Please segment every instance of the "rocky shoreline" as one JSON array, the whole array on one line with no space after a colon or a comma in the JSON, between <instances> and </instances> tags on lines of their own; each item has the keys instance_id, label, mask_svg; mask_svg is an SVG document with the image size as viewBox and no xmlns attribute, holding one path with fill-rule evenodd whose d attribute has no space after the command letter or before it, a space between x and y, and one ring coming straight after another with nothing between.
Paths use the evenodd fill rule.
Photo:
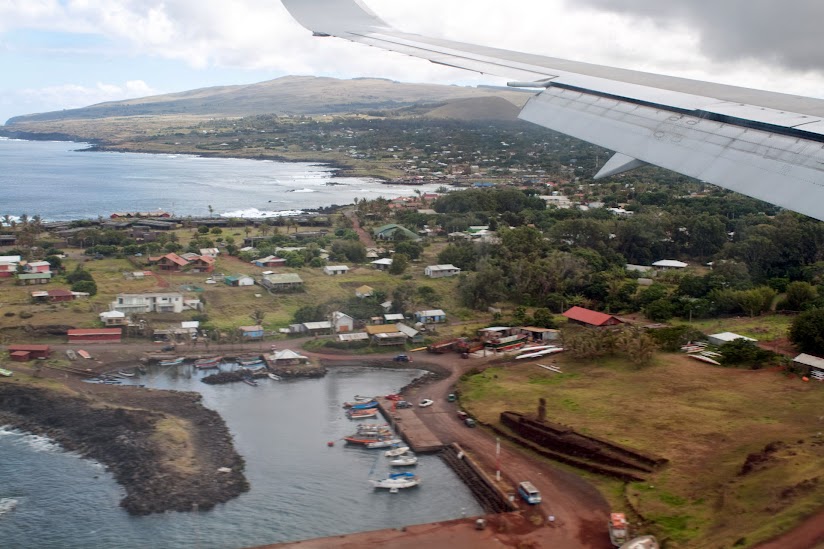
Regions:
<instances>
[{"instance_id":1,"label":"rocky shoreline","mask_svg":"<svg viewBox=\"0 0 824 549\"><path fill-rule=\"evenodd\" d=\"M171 511L206 510L236 497L249 489L249 484L243 473L246 463L235 450L229 429L219 414L203 406L200 394L169 391L159 391L135 388L127 391L101 387L93 393L73 394L64 390L52 390L12 383L2 383L0 387L0 424L48 437L66 449L103 464L127 493L119 504L130 514L141 515Z\"/></svg>"}]
</instances>

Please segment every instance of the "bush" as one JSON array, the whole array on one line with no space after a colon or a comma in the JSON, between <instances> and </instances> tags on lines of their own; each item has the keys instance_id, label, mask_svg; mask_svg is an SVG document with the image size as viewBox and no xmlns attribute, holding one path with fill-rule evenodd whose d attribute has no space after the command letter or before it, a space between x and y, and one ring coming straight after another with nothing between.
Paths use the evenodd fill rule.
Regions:
<instances>
[{"instance_id":1,"label":"bush","mask_svg":"<svg viewBox=\"0 0 824 549\"><path fill-rule=\"evenodd\" d=\"M97 288L96 283L92 280L83 280L73 283L70 289L74 292L78 292L87 293L93 296L97 294Z\"/></svg>"},{"instance_id":2,"label":"bush","mask_svg":"<svg viewBox=\"0 0 824 549\"><path fill-rule=\"evenodd\" d=\"M19 313L19 317L23 319L28 319L33 317L34 315L32 312L28 311L22 311Z\"/></svg>"}]
</instances>

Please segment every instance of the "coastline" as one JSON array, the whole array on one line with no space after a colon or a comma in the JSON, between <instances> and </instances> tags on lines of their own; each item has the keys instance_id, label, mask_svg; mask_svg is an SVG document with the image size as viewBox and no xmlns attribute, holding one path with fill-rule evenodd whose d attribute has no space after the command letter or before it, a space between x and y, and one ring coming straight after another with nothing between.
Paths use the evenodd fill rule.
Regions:
<instances>
[{"instance_id":1,"label":"coastline","mask_svg":"<svg viewBox=\"0 0 824 549\"><path fill-rule=\"evenodd\" d=\"M232 499L249 490L249 484L243 473L246 462L234 449L231 433L218 413L205 407L200 394L135 388L126 390L94 385L81 393L64 386L60 389L34 387L24 383L8 382L0 384L0 424L51 439L63 448L103 464L126 493L120 504L130 515L144 515L173 511L205 510ZM218 472L222 468L228 468L229 472Z\"/></svg>"}]
</instances>

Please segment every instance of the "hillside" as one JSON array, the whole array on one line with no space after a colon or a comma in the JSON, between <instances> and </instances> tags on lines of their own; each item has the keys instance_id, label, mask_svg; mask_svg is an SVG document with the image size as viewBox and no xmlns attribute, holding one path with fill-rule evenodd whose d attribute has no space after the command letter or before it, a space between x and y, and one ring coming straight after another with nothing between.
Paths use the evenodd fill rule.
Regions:
<instances>
[{"instance_id":1,"label":"hillside","mask_svg":"<svg viewBox=\"0 0 824 549\"><path fill-rule=\"evenodd\" d=\"M484 88L402 83L383 79L362 78L350 80L305 76L289 76L248 85L211 87L177 93L120 101L102 103L82 108L12 117L7 123L7 130L19 129L22 124L121 117L183 115L188 116L237 117L263 114L315 115L320 114L351 113L400 108L422 103L439 104L460 100L496 97L521 106L529 96L521 92Z\"/></svg>"}]
</instances>

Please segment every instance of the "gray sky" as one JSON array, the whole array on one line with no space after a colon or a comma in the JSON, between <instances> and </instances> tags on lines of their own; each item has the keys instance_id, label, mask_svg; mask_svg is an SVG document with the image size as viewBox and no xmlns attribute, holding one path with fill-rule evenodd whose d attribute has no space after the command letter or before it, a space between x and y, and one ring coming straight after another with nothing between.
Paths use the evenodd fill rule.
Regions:
<instances>
[{"instance_id":1,"label":"gray sky","mask_svg":"<svg viewBox=\"0 0 824 549\"><path fill-rule=\"evenodd\" d=\"M0 122L14 115L83 106L99 102L220 85L252 83L290 74L325 75L346 78L370 75L403 81L454 84L503 83L503 79L481 76L335 39L316 39L296 23L277 0L0 0ZM803 95L824 96L824 55L820 54L818 24L824 20L824 2L808 0L721 0L538 0L365 0L380 16L404 30L508 49Z\"/></svg>"}]
</instances>

